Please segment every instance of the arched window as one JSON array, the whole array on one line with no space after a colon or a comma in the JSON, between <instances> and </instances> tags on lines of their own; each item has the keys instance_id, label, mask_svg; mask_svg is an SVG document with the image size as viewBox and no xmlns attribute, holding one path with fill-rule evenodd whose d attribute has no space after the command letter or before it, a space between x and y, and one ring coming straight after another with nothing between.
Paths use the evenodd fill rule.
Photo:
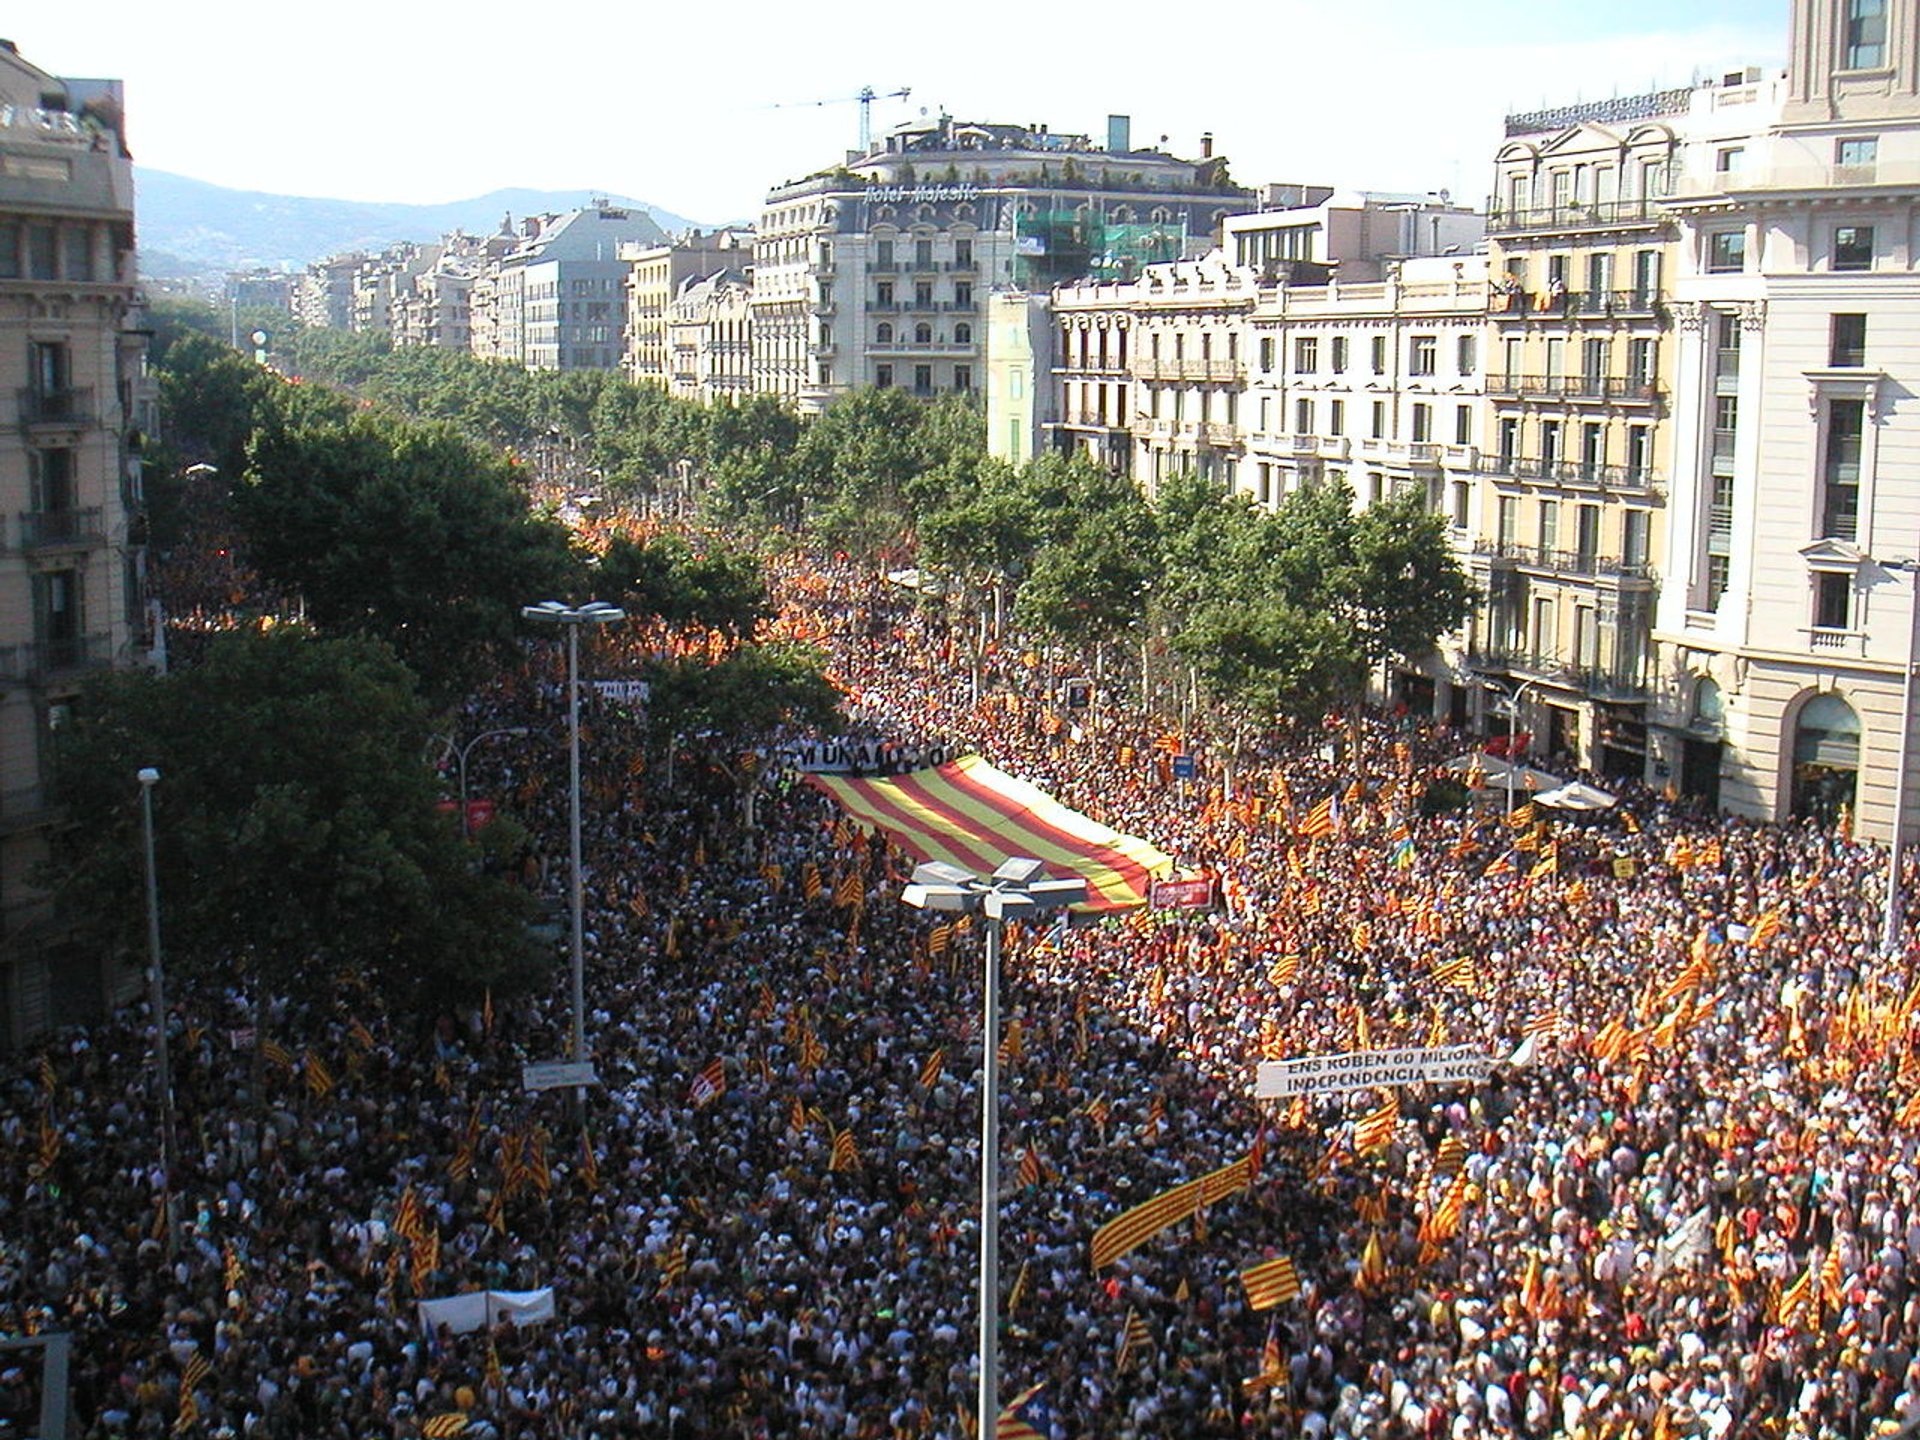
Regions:
<instances>
[{"instance_id":1,"label":"arched window","mask_svg":"<svg viewBox=\"0 0 1920 1440\"><path fill-rule=\"evenodd\" d=\"M1830 692L1817 695L1804 704L1795 721L1793 748L1792 813L1830 824L1836 822L1843 807L1853 806L1860 758L1860 723L1854 709L1840 696Z\"/></svg>"},{"instance_id":2,"label":"arched window","mask_svg":"<svg viewBox=\"0 0 1920 1440\"><path fill-rule=\"evenodd\" d=\"M916 344L931 344L932 336L931 326L925 322L915 325L914 338Z\"/></svg>"},{"instance_id":3,"label":"arched window","mask_svg":"<svg viewBox=\"0 0 1920 1440\"><path fill-rule=\"evenodd\" d=\"M956 344L968 344L972 343L971 326L965 322L959 322L954 329L954 340Z\"/></svg>"},{"instance_id":4,"label":"arched window","mask_svg":"<svg viewBox=\"0 0 1920 1440\"><path fill-rule=\"evenodd\" d=\"M1691 721L1702 729L1718 729L1724 718L1723 696L1719 686L1711 677L1702 677L1695 685Z\"/></svg>"},{"instance_id":5,"label":"arched window","mask_svg":"<svg viewBox=\"0 0 1920 1440\"><path fill-rule=\"evenodd\" d=\"M877 344L890 344L893 340L893 328L890 323L882 322L876 326L875 338Z\"/></svg>"}]
</instances>

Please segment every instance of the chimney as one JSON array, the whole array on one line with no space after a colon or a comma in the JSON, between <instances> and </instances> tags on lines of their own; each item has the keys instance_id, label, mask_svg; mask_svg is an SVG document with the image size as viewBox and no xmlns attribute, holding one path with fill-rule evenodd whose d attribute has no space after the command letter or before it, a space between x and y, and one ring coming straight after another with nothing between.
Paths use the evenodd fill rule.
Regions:
<instances>
[{"instance_id":1,"label":"chimney","mask_svg":"<svg viewBox=\"0 0 1920 1440\"><path fill-rule=\"evenodd\" d=\"M1213 155L1213 142L1214 138L1212 132L1205 132L1200 139L1202 159L1210 159Z\"/></svg>"},{"instance_id":2,"label":"chimney","mask_svg":"<svg viewBox=\"0 0 1920 1440\"><path fill-rule=\"evenodd\" d=\"M1107 118L1107 151L1117 153L1125 153L1131 151L1130 134L1130 116L1110 114Z\"/></svg>"}]
</instances>

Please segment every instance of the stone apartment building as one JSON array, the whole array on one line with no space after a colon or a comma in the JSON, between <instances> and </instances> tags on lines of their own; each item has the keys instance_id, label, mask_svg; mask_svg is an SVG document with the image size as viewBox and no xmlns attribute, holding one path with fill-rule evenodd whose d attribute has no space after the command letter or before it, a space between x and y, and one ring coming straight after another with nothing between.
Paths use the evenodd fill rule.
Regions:
<instances>
[{"instance_id":1,"label":"stone apartment building","mask_svg":"<svg viewBox=\"0 0 1920 1440\"><path fill-rule=\"evenodd\" d=\"M604 205L595 205L561 215L540 217L523 222L520 243L498 260L483 294L477 284L473 295L475 352L540 370L619 369L625 360L628 262L620 258L624 249L662 244L667 237L647 213Z\"/></svg>"},{"instance_id":2,"label":"stone apartment building","mask_svg":"<svg viewBox=\"0 0 1920 1440\"><path fill-rule=\"evenodd\" d=\"M723 270L687 279L667 309L666 326L671 392L679 397L710 404L723 401L737 401L752 392L752 335L751 282L745 271Z\"/></svg>"},{"instance_id":3,"label":"stone apartment building","mask_svg":"<svg viewBox=\"0 0 1920 1440\"><path fill-rule=\"evenodd\" d=\"M134 266L134 188L119 81L61 80L23 59L11 42L0 42L0 407L7 423L0 425L0 1047L95 1012L126 976L69 947L60 917L33 881L57 817L47 798L49 740L86 674L141 657L144 554L133 519L141 500L141 433L151 429L153 398L145 372L145 340ZM139 792L132 774L126 777L129 807Z\"/></svg>"},{"instance_id":4,"label":"stone apartment building","mask_svg":"<svg viewBox=\"0 0 1920 1440\"><path fill-rule=\"evenodd\" d=\"M1913 0L1794 0L1785 77L1739 76L1705 92L1695 140L1676 167L1666 208L1675 226L1676 387L1668 554L1654 626L1660 684L1653 714L1656 769L1678 787L1748 816L1835 818L1845 806L1865 836L1915 833L1912 667L1920 618L1913 561L1920 557L1920 419L1905 402L1920 381L1920 4Z\"/></svg>"},{"instance_id":5,"label":"stone apartment building","mask_svg":"<svg viewBox=\"0 0 1920 1440\"><path fill-rule=\"evenodd\" d=\"M724 230L703 233L697 230L660 245L627 245L621 254L629 269L626 284L626 337L623 367L630 380L663 388L674 388L667 335L668 313L687 281L726 271L751 273L752 237L748 231Z\"/></svg>"},{"instance_id":6,"label":"stone apartment building","mask_svg":"<svg viewBox=\"0 0 1920 1440\"><path fill-rule=\"evenodd\" d=\"M976 391L984 361L983 300L1005 286L1037 292L1069 278L1131 278L1152 262L1185 258L1208 250L1225 216L1247 207L1248 192L1232 184L1206 137L1199 161L1132 146L1126 117L1110 117L1107 143L1033 127L963 122L944 116L899 127L867 153L850 155L845 165L771 191L756 230L753 283L755 389L790 399L804 413L817 413L838 396L865 386L898 387L922 395Z\"/></svg>"}]
</instances>

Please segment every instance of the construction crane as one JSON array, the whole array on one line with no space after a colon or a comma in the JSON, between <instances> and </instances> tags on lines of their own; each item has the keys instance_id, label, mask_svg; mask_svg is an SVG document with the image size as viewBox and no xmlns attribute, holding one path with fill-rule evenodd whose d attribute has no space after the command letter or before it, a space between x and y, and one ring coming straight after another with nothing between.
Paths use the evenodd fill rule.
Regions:
<instances>
[{"instance_id":1,"label":"construction crane","mask_svg":"<svg viewBox=\"0 0 1920 1440\"><path fill-rule=\"evenodd\" d=\"M836 104L857 102L860 106L859 137L860 152L865 155L872 149L871 108L876 99L907 99L912 92L909 86L881 95L869 84L852 96L839 96L807 101L778 103L768 108L816 108Z\"/></svg>"}]
</instances>

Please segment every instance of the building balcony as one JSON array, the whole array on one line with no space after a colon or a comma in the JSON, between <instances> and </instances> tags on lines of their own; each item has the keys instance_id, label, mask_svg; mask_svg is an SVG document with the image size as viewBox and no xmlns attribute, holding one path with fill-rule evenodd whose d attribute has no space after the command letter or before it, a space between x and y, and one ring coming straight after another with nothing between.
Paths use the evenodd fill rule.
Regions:
<instances>
[{"instance_id":1,"label":"building balcony","mask_svg":"<svg viewBox=\"0 0 1920 1440\"><path fill-rule=\"evenodd\" d=\"M111 635L100 633L0 647L0 683L35 685L57 683L111 665L113 656L113 643Z\"/></svg>"},{"instance_id":2,"label":"building balcony","mask_svg":"<svg viewBox=\"0 0 1920 1440\"><path fill-rule=\"evenodd\" d=\"M1546 482L1570 488L1589 489L1601 492L1619 492L1657 497L1665 495L1665 477L1647 468L1599 464L1575 460L1546 460L1512 456L1490 455L1482 457L1480 471L1489 475Z\"/></svg>"},{"instance_id":3,"label":"building balcony","mask_svg":"<svg viewBox=\"0 0 1920 1440\"><path fill-rule=\"evenodd\" d=\"M0 791L0 837L52 826L62 818L64 809L54 803L50 789L44 786L33 786Z\"/></svg>"},{"instance_id":4,"label":"building balcony","mask_svg":"<svg viewBox=\"0 0 1920 1440\"><path fill-rule=\"evenodd\" d=\"M1108 418L1096 410L1079 410L1066 413L1059 423L1066 428L1093 430L1117 434L1126 433L1126 427L1117 420Z\"/></svg>"},{"instance_id":5,"label":"building balcony","mask_svg":"<svg viewBox=\"0 0 1920 1440\"><path fill-rule=\"evenodd\" d=\"M977 353L977 346L970 342L960 342L945 340L923 341L873 341L867 347L867 353L874 356L905 355L970 357Z\"/></svg>"},{"instance_id":6,"label":"building balcony","mask_svg":"<svg viewBox=\"0 0 1920 1440\"><path fill-rule=\"evenodd\" d=\"M1360 458L1377 463L1427 469L1439 468L1444 446L1430 442L1407 442L1368 438L1363 438L1359 443Z\"/></svg>"},{"instance_id":7,"label":"building balcony","mask_svg":"<svg viewBox=\"0 0 1920 1440\"><path fill-rule=\"evenodd\" d=\"M1175 359L1140 357L1133 361L1132 374L1142 380L1183 381L1245 385L1246 368L1241 361L1226 359L1192 358Z\"/></svg>"},{"instance_id":8,"label":"building balcony","mask_svg":"<svg viewBox=\"0 0 1920 1440\"><path fill-rule=\"evenodd\" d=\"M1661 199L1632 199L1601 202L1569 202L1534 208L1514 209L1491 203L1487 215L1487 231L1489 235L1543 232L1562 232L1671 225L1672 222Z\"/></svg>"},{"instance_id":9,"label":"building balcony","mask_svg":"<svg viewBox=\"0 0 1920 1440\"><path fill-rule=\"evenodd\" d=\"M1626 377L1602 376L1558 376L1488 375L1485 384L1486 394L1496 398L1541 399L1591 403L1656 404L1661 400L1662 391L1658 381Z\"/></svg>"},{"instance_id":10,"label":"building balcony","mask_svg":"<svg viewBox=\"0 0 1920 1440\"><path fill-rule=\"evenodd\" d=\"M1514 647L1475 643L1466 656L1469 667L1483 672L1529 679L1595 700L1633 703L1644 702L1652 697L1645 677L1631 668L1576 664L1562 660L1558 655Z\"/></svg>"},{"instance_id":11,"label":"building balcony","mask_svg":"<svg viewBox=\"0 0 1920 1440\"><path fill-rule=\"evenodd\" d=\"M954 260L946 263L944 268L948 273L961 274L967 274L976 273L978 268L977 263L972 260Z\"/></svg>"},{"instance_id":12,"label":"building balcony","mask_svg":"<svg viewBox=\"0 0 1920 1440\"><path fill-rule=\"evenodd\" d=\"M1219 447L1238 447L1241 438L1235 425L1227 422L1213 421L1176 420L1163 418L1142 417L1137 419L1132 427L1135 433L1162 439L1181 440Z\"/></svg>"},{"instance_id":13,"label":"building balcony","mask_svg":"<svg viewBox=\"0 0 1920 1440\"><path fill-rule=\"evenodd\" d=\"M1662 320L1665 316L1664 295L1654 290L1604 291L1538 291L1497 289L1488 296L1487 311L1497 319L1551 321L1572 317Z\"/></svg>"},{"instance_id":14,"label":"building balcony","mask_svg":"<svg viewBox=\"0 0 1920 1440\"><path fill-rule=\"evenodd\" d=\"M1473 543L1473 553L1490 561L1504 562L1565 577L1653 582L1657 580L1657 573L1646 564L1584 550L1568 551L1506 540L1478 538Z\"/></svg>"},{"instance_id":15,"label":"building balcony","mask_svg":"<svg viewBox=\"0 0 1920 1440\"><path fill-rule=\"evenodd\" d=\"M62 548L86 548L106 543L101 507L86 508L22 512L18 515L20 543L19 548L26 552Z\"/></svg>"},{"instance_id":16,"label":"building balcony","mask_svg":"<svg viewBox=\"0 0 1920 1440\"><path fill-rule=\"evenodd\" d=\"M52 390L22 389L17 392L21 429L29 434L81 428L91 424L94 418L93 390L83 387Z\"/></svg>"}]
</instances>

